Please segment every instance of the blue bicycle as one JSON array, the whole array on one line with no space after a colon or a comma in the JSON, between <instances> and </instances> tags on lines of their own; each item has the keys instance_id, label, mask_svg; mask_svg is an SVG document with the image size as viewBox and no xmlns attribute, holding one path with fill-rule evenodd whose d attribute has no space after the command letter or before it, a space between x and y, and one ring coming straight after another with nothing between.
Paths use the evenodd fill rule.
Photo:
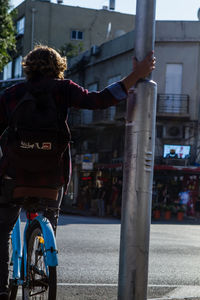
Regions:
<instances>
[{"instance_id":1,"label":"blue bicycle","mask_svg":"<svg viewBox=\"0 0 200 300\"><path fill-rule=\"evenodd\" d=\"M48 219L36 213L36 209L32 207L27 210L27 220L24 231L23 238L23 246L22 244L20 230L20 216L18 219L13 230L11 238L11 246L9 274L10 300L14 300L17 298L18 288L20 285L22 288L22 300L39 300L37 299L56 300L57 284L57 272L56 268L58 264L56 241L52 227Z\"/></svg>"}]
</instances>

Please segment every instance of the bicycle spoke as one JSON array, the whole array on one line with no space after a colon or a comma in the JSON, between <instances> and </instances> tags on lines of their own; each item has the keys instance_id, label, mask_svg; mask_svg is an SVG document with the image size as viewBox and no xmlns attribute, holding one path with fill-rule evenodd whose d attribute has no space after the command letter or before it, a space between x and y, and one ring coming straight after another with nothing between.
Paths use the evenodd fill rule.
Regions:
<instances>
[{"instance_id":1,"label":"bicycle spoke","mask_svg":"<svg viewBox=\"0 0 200 300\"><path fill-rule=\"evenodd\" d=\"M56 300L56 267L48 267L46 264L46 255L44 239L42 233L39 223L35 221L35 228L34 225L31 232L30 230L30 235L28 239L27 246L28 250L27 263L27 289L29 289L29 298L24 300Z\"/></svg>"},{"instance_id":2,"label":"bicycle spoke","mask_svg":"<svg viewBox=\"0 0 200 300\"><path fill-rule=\"evenodd\" d=\"M18 286L16 284L15 280L13 278L13 264L12 257L13 253L12 248L12 242L10 237L9 246L9 269L8 267L9 275L9 284L10 296L10 300L15 300L17 296Z\"/></svg>"}]
</instances>

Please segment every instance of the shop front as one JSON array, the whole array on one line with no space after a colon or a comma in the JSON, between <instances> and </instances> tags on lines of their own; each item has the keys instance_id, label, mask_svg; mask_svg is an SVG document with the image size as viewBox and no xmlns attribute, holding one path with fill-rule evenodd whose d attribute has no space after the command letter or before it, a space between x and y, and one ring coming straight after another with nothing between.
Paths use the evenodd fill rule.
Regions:
<instances>
[{"instance_id":1,"label":"shop front","mask_svg":"<svg viewBox=\"0 0 200 300\"><path fill-rule=\"evenodd\" d=\"M109 215L113 215L120 216L121 212L121 203L122 177L122 162L104 163L99 163L97 155L82 155L76 158L76 164L73 170L73 179L74 195L73 206L77 206L77 209L85 211L90 213L93 215L100 215L104 216Z\"/></svg>"},{"instance_id":2,"label":"shop front","mask_svg":"<svg viewBox=\"0 0 200 300\"><path fill-rule=\"evenodd\" d=\"M76 155L74 163L71 189L73 192L73 196L72 205L81 210L90 212L93 215L101 215L121 216L122 185L123 169L123 159L115 157L111 159L111 163L100 163L99 154L94 153L92 154L84 154ZM155 164L154 169L154 173L152 195L152 215L155 219L155 211L159 209L158 218L164 218L177 217L179 213L192 218L198 215L200 216L200 167L196 166L185 166L187 165L178 166L170 164ZM165 216L168 210L168 217ZM171 164L174 160L170 159Z\"/></svg>"},{"instance_id":3,"label":"shop front","mask_svg":"<svg viewBox=\"0 0 200 300\"><path fill-rule=\"evenodd\" d=\"M155 165L154 170L153 193L152 203L153 215L155 219L155 211L160 210L160 218L164 217L166 210L171 211L171 216L177 216L179 212L182 212L184 216L192 217L196 217L198 213L199 190L200 186L200 167L190 166L183 166L161 165Z\"/></svg>"}]
</instances>

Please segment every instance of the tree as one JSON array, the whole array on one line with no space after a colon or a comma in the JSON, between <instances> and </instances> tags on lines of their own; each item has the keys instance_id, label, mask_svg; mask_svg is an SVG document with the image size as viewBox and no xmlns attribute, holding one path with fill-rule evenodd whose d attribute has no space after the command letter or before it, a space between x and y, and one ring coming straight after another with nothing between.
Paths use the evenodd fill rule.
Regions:
<instances>
[{"instance_id":1,"label":"tree","mask_svg":"<svg viewBox=\"0 0 200 300\"><path fill-rule=\"evenodd\" d=\"M60 53L62 56L66 56L67 58L71 58L76 56L84 50L83 45L81 42L77 44L69 43L65 43L60 49Z\"/></svg>"},{"instance_id":2,"label":"tree","mask_svg":"<svg viewBox=\"0 0 200 300\"><path fill-rule=\"evenodd\" d=\"M0 72L2 71L4 66L11 60L11 52L16 49L15 48L16 43L15 34L16 32L15 27L13 22L13 18L16 13L14 9L12 12L9 12L10 8L10 0L0 0Z\"/></svg>"}]
</instances>

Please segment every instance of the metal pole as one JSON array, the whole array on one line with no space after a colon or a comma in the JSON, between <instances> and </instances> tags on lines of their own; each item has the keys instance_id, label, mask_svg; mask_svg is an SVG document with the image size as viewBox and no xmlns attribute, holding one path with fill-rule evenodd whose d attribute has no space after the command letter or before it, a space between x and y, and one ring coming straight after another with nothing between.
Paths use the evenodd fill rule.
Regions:
<instances>
[{"instance_id":1,"label":"metal pole","mask_svg":"<svg viewBox=\"0 0 200 300\"><path fill-rule=\"evenodd\" d=\"M123 193L122 216L120 250L119 279L118 296L118 300L147 300L148 270L149 241L151 218L151 206L153 173L154 150L155 136L156 110L156 98L157 88L156 83L150 80L151 77L138 83L135 92L130 94L128 99L126 123L123 186ZM155 32L155 12L156 0L138 0L136 14L136 28L135 55L139 61L144 58L148 52L154 48Z\"/></svg>"}]
</instances>

